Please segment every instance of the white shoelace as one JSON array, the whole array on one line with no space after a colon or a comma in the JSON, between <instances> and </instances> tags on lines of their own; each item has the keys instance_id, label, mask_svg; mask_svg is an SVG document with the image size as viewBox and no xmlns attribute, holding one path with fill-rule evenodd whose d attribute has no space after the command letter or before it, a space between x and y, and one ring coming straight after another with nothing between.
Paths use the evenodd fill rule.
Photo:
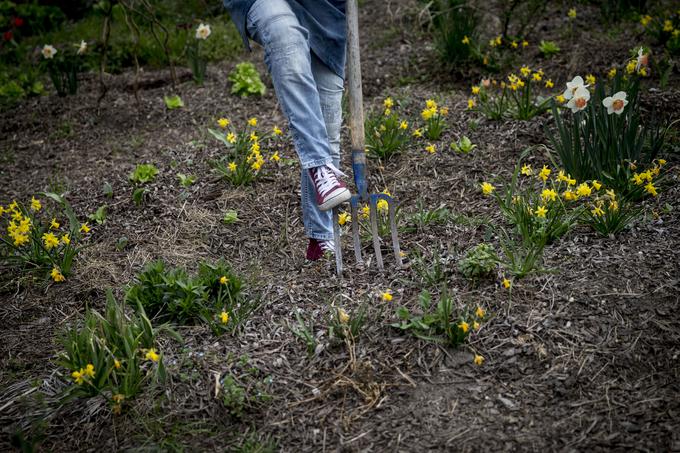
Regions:
<instances>
[{"instance_id":1,"label":"white shoelace","mask_svg":"<svg viewBox=\"0 0 680 453\"><path fill-rule=\"evenodd\" d=\"M320 239L319 244L323 252L329 251L334 252L335 250L335 245L333 240L321 240Z\"/></svg>"},{"instance_id":2,"label":"white shoelace","mask_svg":"<svg viewBox=\"0 0 680 453\"><path fill-rule=\"evenodd\" d=\"M315 173L315 184L319 193L323 197L330 191L339 185L337 178L337 176L347 176L332 164L328 164L318 168Z\"/></svg>"}]
</instances>

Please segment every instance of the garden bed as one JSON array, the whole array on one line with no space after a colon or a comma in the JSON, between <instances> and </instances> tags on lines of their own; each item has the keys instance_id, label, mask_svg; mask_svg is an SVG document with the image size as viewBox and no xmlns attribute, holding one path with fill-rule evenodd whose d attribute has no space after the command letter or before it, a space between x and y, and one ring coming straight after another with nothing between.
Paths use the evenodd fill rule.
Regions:
<instances>
[{"instance_id":1,"label":"garden bed","mask_svg":"<svg viewBox=\"0 0 680 453\"><path fill-rule=\"evenodd\" d=\"M443 220L400 231L407 267L396 271L385 242L386 271L378 272L372 259L365 268L354 267L349 234L343 236L347 272L337 279L332 259L307 264L299 198L299 170L290 141L280 149L282 160L251 186L233 188L214 173L209 162L223 154L222 145L206 132L222 116L239 125L255 115L264 129L285 124L268 77L265 96L242 98L230 95L227 78L237 61L210 66L203 87L187 82L178 86L185 108L168 111L162 99L172 91L165 71L150 73L137 101L130 90L132 73L111 76L109 93L98 106L97 78L86 76L77 96L31 98L0 115L0 204L29 199L39 191L62 191L81 218L107 204L106 222L94 225L67 281L53 284L23 276L3 281L0 296L0 421L3 449L17 430L44 451L148 449L178 449L255 451L254 446L290 451L611 450L680 450L680 284L678 278L680 228L677 154L665 155L668 177L658 196L640 202L645 214L622 233L606 238L581 225L544 249L543 271L512 281L511 288L502 287L503 271L473 283L458 273L457 263L475 244L497 240L489 226L503 221L498 207L479 188L482 181L508 179L525 148L548 143L543 127L553 124L549 112L527 121L491 121L466 109L471 87L484 74L477 70L441 70L427 33L419 26L421 3L364 1L361 8L365 104L378 109L387 95L399 101L415 123L426 98L448 107L447 126L434 154L425 151L426 141L413 141L405 152L387 161L369 161L371 188L388 190L399 200L404 227L418 210L448 209ZM59 332L79 323L86 308L103 309L108 288L122 301L125 288L148 262L158 259L196 272L199 262L223 259L245 280L248 294L263 301L238 333L217 335L206 325L176 327L184 342L161 336L160 346L169 377L163 386L149 386L118 416L103 397L59 401L60 392L73 384L68 371L56 364ZM612 36L601 29L597 7L580 6L577 33L562 41L566 10L552 5L529 39L559 41L562 49L554 59L543 59L534 46L519 55L517 64L543 68L559 92L575 74L605 76L613 62L625 61L641 37L636 28L623 26ZM401 305L415 311L422 288L439 297L442 288L426 284L414 265L419 255L428 263L441 262L448 291L455 300L486 308L486 320L465 344L453 349L414 337L391 326ZM237 417L216 393L216 378L232 373L253 385L265 381L268 398L248 405ZM678 119L680 100L677 70L661 90L653 77L643 82L642 111ZM354 316L361 305L367 307L367 321L351 347L329 341L328 320L340 306ZM160 170L139 207L130 200L134 189L127 177L139 163L152 163ZM294 331L297 311L312 327L318 343L312 355ZM466 134L478 147L468 154L454 153L448 145ZM551 165L545 148L535 147L526 159L534 168ZM196 175L196 184L182 188L176 173ZM261 50L245 56L264 74ZM237 210L237 222L224 224L225 211ZM112 188L111 199L101 189L106 181ZM486 359L479 367L472 362L477 353ZM343 129L343 149L348 149L348 133ZM349 168L349 154L343 153L343 167ZM368 241L364 256L373 256ZM380 296L389 289L391 302Z\"/></svg>"}]
</instances>

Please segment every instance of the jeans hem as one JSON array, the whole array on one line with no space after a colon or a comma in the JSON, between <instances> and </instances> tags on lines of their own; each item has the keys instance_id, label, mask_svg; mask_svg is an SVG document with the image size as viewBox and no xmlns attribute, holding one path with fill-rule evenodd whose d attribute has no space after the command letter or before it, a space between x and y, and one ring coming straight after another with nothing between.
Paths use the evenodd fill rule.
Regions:
<instances>
[{"instance_id":1,"label":"jeans hem","mask_svg":"<svg viewBox=\"0 0 680 453\"><path fill-rule=\"evenodd\" d=\"M332 234L315 233L306 232L307 237L311 239L322 240L326 241L329 240L334 240L334 235L331 233Z\"/></svg>"},{"instance_id":2,"label":"jeans hem","mask_svg":"<svg viewBox=\"0 0 680 453\"><path fill-rule=\"evenodd\" d=\"M329 156L329 157L323 159L319 159L306 162L300 162L301 166L301 168L306 170L309 169L333 163L333 158Z\"/></svg>"}]
</instances>

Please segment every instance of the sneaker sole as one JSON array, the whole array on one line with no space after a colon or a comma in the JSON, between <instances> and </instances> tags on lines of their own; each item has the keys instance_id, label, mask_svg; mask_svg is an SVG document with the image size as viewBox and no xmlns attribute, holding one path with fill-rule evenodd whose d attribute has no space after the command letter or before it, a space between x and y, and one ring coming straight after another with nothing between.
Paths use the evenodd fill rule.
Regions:
<instances>
[{"instance_id":1,"label":"sneaker sole","mask_svg":"<svg viewBox=\"0 0 680 453\"><path fill-rule=\"evenodd\" d=\"M351 197L351 193L348 188L344 190L331 198L330 198L322 204L318 206L321 211L326 211L331 209L345 202L349 201Z\"/></svg>"}]
</instances>

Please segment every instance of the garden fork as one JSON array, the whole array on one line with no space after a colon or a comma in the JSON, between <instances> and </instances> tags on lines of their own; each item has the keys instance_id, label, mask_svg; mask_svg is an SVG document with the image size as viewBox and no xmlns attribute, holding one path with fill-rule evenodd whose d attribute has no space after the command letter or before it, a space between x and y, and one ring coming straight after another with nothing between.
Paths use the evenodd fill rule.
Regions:
<instances>
[{"instance_id":1,"label":"garden fork","mask_svg":"<svg viewBox=\"0 0 680 453\"><path fill-rule=\"evenodd\" d=\"M352 166L356 188L358 193L350 198L353 241L356 260L359 265L363 264L358 224L360 203L368 203L370 227L377 265L380 270L384 268L378 232L378 211L377 204L380 199L388 203L388 217L396 262L398 268L402 268L402 263L396 223L396 200L384 193L368 194L366 156L365 152L364 117L363 107L360 56L358 29L358 9L357 0L349 0L346 5L347 25L347 38L349 107L349 117L352 157ZM342 256L340 238L340 229L338 221L338 210L336 207L333 212L335 251L337 275L342 276Z\"/></svg>"}]
</instances>

